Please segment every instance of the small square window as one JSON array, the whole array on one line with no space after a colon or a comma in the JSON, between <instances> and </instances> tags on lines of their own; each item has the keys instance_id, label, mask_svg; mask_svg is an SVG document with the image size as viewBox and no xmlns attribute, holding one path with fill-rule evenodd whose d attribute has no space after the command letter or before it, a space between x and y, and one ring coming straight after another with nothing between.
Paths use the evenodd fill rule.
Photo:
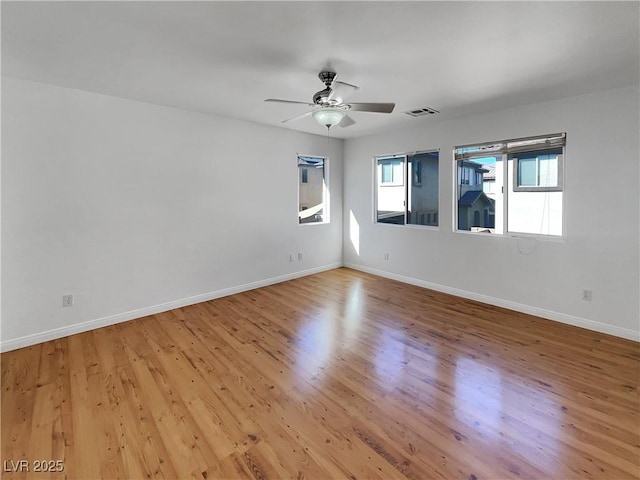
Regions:
<instances>
[{"instance_id":1,"label":"small square window","mask_svg":"<svg viewBox=\"0 0 640 480\"><path fill-rule=\"evenodd\" d=\"M380 184L387 186L400 186L404 185L403 171L404 165L404 159L387 159L379 161L380 171Z\"/></svg>"},{"instance_id":2,"label":"small square window","mask_svg":"<svg viewBox=\"0 0 640 480\"><path fill-rule=\"evenodd\" d=\"M528 152L510 155L510 160L514 160L514 172L513 191L562 191L562 150L556 151Z\"/></svg>"}]
</instances>

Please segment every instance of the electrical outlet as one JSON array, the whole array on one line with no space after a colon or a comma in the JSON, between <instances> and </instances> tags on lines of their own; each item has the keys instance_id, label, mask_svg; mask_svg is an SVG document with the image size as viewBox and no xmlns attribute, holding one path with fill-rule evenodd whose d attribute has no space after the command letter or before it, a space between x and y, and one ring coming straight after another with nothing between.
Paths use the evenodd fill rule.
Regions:
<instances>
[{"instance_id":1,"label":"electrical outlet","mask_svg":"<svg viewBox=\"0 0 640 480\"><path fill-rule=\"evenodd\" d=\"M290 262L294 262L296 257L295 256L293 253L290 253L289 259L290 257Z\"/></svg>"},{"instance_id":2,"label":"electrical outlet","mask_svg":"<svg viewBox=\"0 0 640 480\"><path fill-rule=\"evenodd\" d=\"M384 253L384 260L387 261L389 260L389 253Z\"/></svg>"},{"instance_id":3,"label":"electrical outlet","mask_svg":"<svg viewBox=\"0 0 640 480\"><path fill-rule=\"evenodd\" d=\"M74 298L72 294L68 294L70 295L64 295L62 300L62 306L65 307L69 307L73 306L74 302Z\"/></svg>"},{"instance_id":4,"label":"electrical outlet","mask_svg":"<svg viewBox=\"0 0 640 480\"><path fill-rule=\"evenodd\" d=\"M300 252L298 252L297 257L298 260L301 261L303 257L302 253Z\"/></svg>"},{"instance_id":5,"label":"electrical outlet","mask_svg":"<svg viewBox=\"0 0 640 480\"><path fill-rule=\"evenodd\" d=\"M581 299L584 301L591 301L592 299L592 290L588 289L582 289L581 292Z\"/></svg>"}]
</instances>

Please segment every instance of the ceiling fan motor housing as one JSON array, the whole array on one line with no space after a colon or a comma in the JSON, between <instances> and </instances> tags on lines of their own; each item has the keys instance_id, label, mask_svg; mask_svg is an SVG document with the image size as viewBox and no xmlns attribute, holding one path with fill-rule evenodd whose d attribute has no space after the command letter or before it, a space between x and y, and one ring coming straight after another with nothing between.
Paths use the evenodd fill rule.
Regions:
<instances>
[{"instance_id":1,"label":"ceiling fan motor housing","mask_svg":"<svg viewBox=\"0 0 640 480\"><path fill-rule=\"evenodd\" d=\"M327 88L322 90L315 93L313 97L313 103L321 105L329 103L328 102L328 97L332 91L331 88L327 87Z\"/></svg>"},{"instance_id":2,"label":"ceiling fan motor housing","mask_svg":"<svg viewBox=\"0 0 640 480\"><path fill-rule=\"evenodd\" d=\"M328 71L323 71L318 74L319 79L325 84L326 88L322 90L315 93L313 97L313 103L320 105L325 105L330 103L328 98L332 90L331 86L336 75L336 72Z\"/></svg>"},{"instance_id":3,"label":"ceiling fan motor housing","mask_svg":"<svg viewBox=\"0 0 640 480\"><path fill-rule=\"evenodd\" d=\"M321 71L318 76L323 83L324 83L326 87L330 87L336 75L336 72L330 71Z\"/></svg>"}]
</instances>

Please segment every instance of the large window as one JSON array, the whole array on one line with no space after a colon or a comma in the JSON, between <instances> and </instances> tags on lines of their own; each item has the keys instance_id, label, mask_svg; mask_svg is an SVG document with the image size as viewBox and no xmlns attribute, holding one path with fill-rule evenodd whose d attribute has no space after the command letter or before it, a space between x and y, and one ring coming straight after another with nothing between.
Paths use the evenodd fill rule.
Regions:
<instances>
[{"instance_id":1,"label":"large window","mask_svg":"<svg viewBox=\"0 0 640 480\"><path fill-rule=\"evenodd\" d=\"M563 177L565 134L550 135L456 147L454 151L456 166L456 212L457 230L493 234L520 233L561 236L563 226Z\"/></svg>"},{"instance_id":2,"label":"large window","mask_svg":"<svg viewBox=\"0 0 640 480\"><path fill-rule=\"evenodd\" d=\"M298 155L298 215L300 224L317 223L328 223L327 188L325 174L326 174L327 158L304 156Z\"/></svg>"},{"instance_id":3,"label":"large window","mask_svg":"<svg viewBox=\"0 0 640 480\"><path fill-rule=\"evenodd\" d=\"M375 219L377 223L438 226L438 163L439 155L438 151L430 151L379 157L375 158Z\"/></svg>"}]
</instances>

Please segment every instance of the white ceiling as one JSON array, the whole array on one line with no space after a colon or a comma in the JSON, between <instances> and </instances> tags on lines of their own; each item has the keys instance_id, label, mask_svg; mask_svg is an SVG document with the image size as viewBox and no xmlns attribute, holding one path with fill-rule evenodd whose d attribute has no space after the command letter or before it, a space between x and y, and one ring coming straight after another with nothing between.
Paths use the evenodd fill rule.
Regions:
<instances>
[{"instance_id":1,"label":"white ceiling","mask_svg":"<svg viewBox=\"0 0 640 480\"><path fill-rule=\"evenodd\" d=\"M362 87L349 100L356 102L396 102L396 110L390 115L351 112L357 123L347 128L332 128L332 137L347 138L432 121L432 117L412 118L402 112L427 106L441 111L440 119L639 83L639 2L194 2L2 2L2 74L71 88L258 122L323 135L324 129L309 118L281 125L281 120L305 112L305 106L263 103L269 97L308 101L323 86L316 76L324 66L338 71L339 79Z\"/></svg>"}]
</instances>

